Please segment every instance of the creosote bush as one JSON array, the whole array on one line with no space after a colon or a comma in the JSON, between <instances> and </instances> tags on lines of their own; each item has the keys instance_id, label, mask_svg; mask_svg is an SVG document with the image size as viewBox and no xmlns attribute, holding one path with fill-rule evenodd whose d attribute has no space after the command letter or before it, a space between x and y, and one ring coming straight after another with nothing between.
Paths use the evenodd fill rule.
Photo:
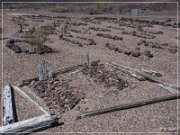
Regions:
<instances>
[{"instance_id":1,"label":"creosote bush","mask_svg":"<svg viewBox=\"0 0 180 135\"><path fill-rule=\"evenodd\" d=\"M53 34L54 30L55 29L51 26L41 26L41 27L36 29L34 28L27 32L26 33L26 42L34 47L36 47L43 46L44 44L48 39L48 35Z\"/></svg>"}]
</instances>

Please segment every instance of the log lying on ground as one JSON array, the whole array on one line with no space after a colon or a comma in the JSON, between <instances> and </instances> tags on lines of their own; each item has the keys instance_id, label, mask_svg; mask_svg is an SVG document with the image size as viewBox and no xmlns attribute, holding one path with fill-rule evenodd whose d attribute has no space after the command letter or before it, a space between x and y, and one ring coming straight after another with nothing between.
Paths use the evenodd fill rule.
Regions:
<instances>
[{"instance_id":1,"label":"log lying on ground","mask_svg":"<svg viewBox=\"0 0 180 135\"><path fill-rule=\"evenodd\" d=\"M14 110L13 105L12 89L12 88L9 84L5 86L3 90L3 117L2 122L3 120L3 125L7 125L15 122Z\"/></svg>"},{"instance_id":2,"label":"log lying on ground","mask_svg":"<svg viewBox=\"0 0 180 135\"><path fill-rule=\"evenodd\" d=\"M0 127L0 132L4 134L7 134L12 133L17 135L19 134L23 134L32 133L32 132L40 130L51 126L57 122L57 119L52 117L48 114L46 114L41 116L35 117L30 119L15 123Z\"/></svg>"},{"instance_id":3,"label":"log lying on ground","mask_svg":"<svg viewBox=\"0 0 180 135\"><path fill-rule=\"evenodd\" d=\"M154 83L156 85L166 90L171 93L175 93L174 94L178 92L176 89L171 86L158 81L159 80L157 80L152 76L148 74L143 71L136 69L135 69L128 67L120 65L116 63L112 62L113 63L107 63L108 65L123 72L128 74L137 79L142 81L143 80L147 80Z\"/></svg>"},{"instance_id":4,"label":"log lying on ground","mask_svg":"<svg viewBox=\"0 0 180 135\"><path fill-rule=\"evenodd\" d=\"M88 63L83 63L85 64L82 64L70 67L62 69L55 71L52 73L53 75L54 76L65 73L73 71L81 67L85 67L87 64ZM22 79L22 84L21 82L20 87L22 87L29 84L30 82L34 80L37 81L38 81L38 77L34 77L29 79L23 80ZM99 60L95 61L92 61L91 64L98 63L101 61Z\"/></svg>"},{"instance_id":5,"label":"log lying on ground","mask_svg":"<svg viewBox=\"0 0 180 135\"><path fill-rule=\"evenodd\" d=\"M180 97L180 92L178 95L176 94L166 96L162 97L158 97L156 98L150 99L143 101L139 101L134 103L130 103L119 105L114 106L107 108L97 110L86 112L84 112L78 115L77 118L77 119L81 119L87 117L98 115L106 113L110 113L111 112L123 110L128 109L139 107L152 104L161 102L170 100L179 99Z\"/></svg>"}]
</instances>

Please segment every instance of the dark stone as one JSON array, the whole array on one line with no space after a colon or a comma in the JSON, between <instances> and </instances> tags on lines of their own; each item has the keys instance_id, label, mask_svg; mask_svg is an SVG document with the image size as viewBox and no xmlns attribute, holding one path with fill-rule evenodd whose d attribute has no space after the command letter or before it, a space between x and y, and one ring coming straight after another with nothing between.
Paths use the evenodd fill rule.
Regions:
<instances>
[{"instance_id":1,"label":"dark stone","mask_svg":"<svg viewBox=\"0 0 180 135\"><path fill-rule=\"evenodd\" d=\"M146 51L145 50L144 55L150 58L153 58L153 54L150 53L150 51Z\"/></svg>"},{"instance_id":2,"label":"dark stone","mask_svg":"<svg viewBox=\"0 0 180 135\"><path fill-rule=\"evenodd\" d=\"M118 53L123 53L123 52L119 47L118 49Z\"/></svg>"},{"instance_id":3,"label":"dark stone","mask_svg":"<svg viewBox=\"0 0 180 135\"><path fill-rule=\"evenodd\" d=\"M178 51L177 50L176 48L172 48L168 50L170 51L169 52L174 54Z\"/></svg>"},{"instance_id":4,"label":"dark stone","mask_svg":"<svg viewBox=\"0 0 180 135\"><path fill-rule=\"evenodd\" d=\"M89 45L96 45L95 41L93 39L89 39L90 42Z\"/></svg>"},{"instance_id":5,"label":"dark stone","mask_svg":"<svg viewBox=\"0 0 180 135\"><path fill-rule=\"evenodd\" d=\"M58 98L57 100L58 106L63 107L64 107L65 103L61 98Z\"/></svg>"},{"instance_id":6,"label":"dark stone","mask_svg":"<svg viewBox=\"0 0 180 135\"><path fill-rule=\"evenodd\" d=\"M122 90L126 87L128 86L127 82L119 78L118 77L117 88L118 90Z\"/></svg>"},{"instance_id":7,"label":"dark stone","mask_svg":"<svg viewBox=\"0 0 180 135\"><path fill-rule=\"evenodd\" d=\"M35 89L39 94L44 93L47 89L48 87L46 86L48 85L42 82L39 82L35 87Z\"/></svg>"},{"instance_id":8,"label":"dark stone","mask_svg":"<svg viewBox=\"0 0 180 135\"><path fill-rule=\"evenodd\" d=\"M71 99L68 105L69 105L69 108L72 109L74 108L76 104L78 104L81 99L79 96L75 96L75 94Z\"/></svg>"},{"instance_id":9,"label":"dark stone","mask_svg":"<svg viewBox=\"0 0 180 135\"><path fill-rule=\"evenodd\" d=\"M49 47L44 45L38 45L34 50L34 52L38 54L51 53L53 52L52 48Z\"/></svg>"},{"instance_id":10,"label":"dark stone","mask_svg":"<svg viewBox=\"0 0 180 135\"><path fill-rule=\"evenodd\" d=\"M131 55L131 51L125 51L124 54L129 55Z\"/></svg>"},{"instance_id":11,"label":"dark stone","mask_svg":"<svg viewBox=\"0 0 180 135\"><path fill-rule=\"evenodd\" d=\"M67 99L71 99L73 95L72 94L70 91L65 91L67 92L62 92L60 95L61 98Z\"/></svg>"},{"instance_id":12,"label":"dark stone","mask_svg":"<svg viewBox=\"0 0 180 135\"><path fill-rule=\"evenodd\" d=\"M61 34L60 33L59 38L63 38L63 34Z\"/></svg>"},{"instance_id":13,"label":"dark stone","mask_svg":"<svg viewBox=\"0 0 180 135\"><path fill-rule=\"evenodd\" d=\"M140 55L140 51L138 50L134 50L136 51L132 51L131 54L133 57L139 57Z\"/></svg>"},{"instance_id":14,"label":"dark stone","mask_svg":"<svg viewBox=\"0 0 180 135\"><path fill-rule=\"evenodd\" d=\"M14 39L11 39L11 40L7 42L6 47L7 47L16 53L21 53L22 51L22 49L17 45L15 45L15 43Z\"/></svg>"}]
</instances>

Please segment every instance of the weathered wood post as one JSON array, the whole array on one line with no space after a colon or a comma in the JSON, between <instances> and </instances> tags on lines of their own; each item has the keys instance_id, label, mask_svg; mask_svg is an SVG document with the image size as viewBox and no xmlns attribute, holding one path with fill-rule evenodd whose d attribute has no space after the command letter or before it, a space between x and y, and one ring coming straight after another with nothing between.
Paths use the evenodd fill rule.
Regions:
<instances>
[{"instance_id":1,"label":"weathered wood post","mask_svg":"<svg viewBox=\"0 0 180 135\"><path fill-rule=\"evenodd\" d=\"M10 85L9 84L5 86L3 90L3 117L2 122L3 120L3 125L7 125L15 122L14 112L13 110L12 95L12 89Z\"/></svg>"}]
</instances>

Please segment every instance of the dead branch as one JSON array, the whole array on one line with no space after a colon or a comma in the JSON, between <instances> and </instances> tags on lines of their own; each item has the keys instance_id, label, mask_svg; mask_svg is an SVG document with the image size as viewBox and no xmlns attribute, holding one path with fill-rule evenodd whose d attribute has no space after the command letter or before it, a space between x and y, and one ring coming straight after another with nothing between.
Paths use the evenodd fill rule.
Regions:
<instances>
[{"instance_id":1,"label":"dead branch","mask_svg":"<svg viewBox=\"0 0 180 135\"><path fill-rule=\"evenodd\" d=\"M77 119L81 119L87 117L98 115L106 113L108 113L116 111L124 110L134 108L143 106L152 104L161 102L170 100L179 99L180 97L180 92L177 96L177 94L169 95L167 96L154 98L143 101L139 101L134 103L130 103L119 105L114 106L107 108L97 110L86 112L84 112L78 115L77 118Z\"/></svg>"}]
</instances>

